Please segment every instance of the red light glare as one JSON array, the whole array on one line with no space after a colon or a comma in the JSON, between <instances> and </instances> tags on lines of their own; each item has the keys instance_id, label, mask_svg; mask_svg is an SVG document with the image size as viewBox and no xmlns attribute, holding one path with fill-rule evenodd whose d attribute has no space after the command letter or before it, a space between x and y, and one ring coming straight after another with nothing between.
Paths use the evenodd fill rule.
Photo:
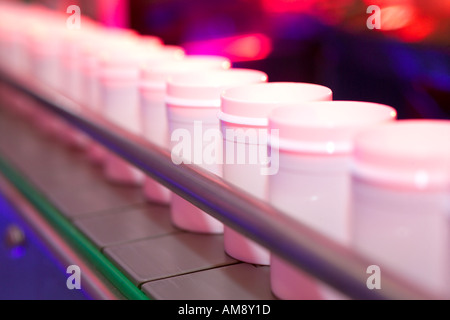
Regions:
<instances>
[{"instance_id":1,"label":"red light glare","mask_svg":"<svg viewBox=\"0 0 450 320\"><path fill-rule=\"evenodd\" d=\"M398 31L398 37L402 40L406 42L418 42L424 40L434 32L436 28L436 24L434 20L428 17L421 16L416 18L413 23L409 24L407 27L403 28Z\"/></svg>"},{"instance_id":2,"label":"red light glare","mask_svg":"<svg viewBox=\"0 0 450 320\"><path fill-rule=\"evenodd\" d=\"M414 7L407 5L396 5L382 8L380 13L381 21L381 30L387 31L392 30L397 30L405 27L412 24L416 15Z\"/></svg>"},{"instance_id":3,"label":"red light glare","mask_svg":"<svg viewBox=\"0 0 450 320\"><path fill-rule=\"evenodd\" d=\"M422 15L416 7L408 4L403 4L401 5L397 5L382 7L380 15L381 19L381 31L392 34L394 36L405 42L418 42L427 38L436 28L436 23L432 18ZM394 2L402 1L407 2L404 0L398 0Z\"/></svg>"},{"instance_id":4,"label":"red light glare","mask_svg":"<svg viewBox=\"0 0 450 320\"><path fill-rule=\"evenodd\" d=\"M380 7L381 8L395 6L404 6L402 5L408 6L413 5L414 0L364 0L364 3L368 6L372 5L376 5Z\"/></svg>"}]
</instances>

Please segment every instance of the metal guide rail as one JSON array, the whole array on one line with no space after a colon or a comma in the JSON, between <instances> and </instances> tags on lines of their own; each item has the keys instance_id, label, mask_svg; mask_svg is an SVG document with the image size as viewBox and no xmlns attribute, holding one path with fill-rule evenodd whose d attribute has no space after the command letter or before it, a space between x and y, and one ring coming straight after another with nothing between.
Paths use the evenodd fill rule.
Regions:
<instances>
[{"instance_id":1,"label":"metal guide rail","mask_svg":"<svg viewBox=\"0 0 450 320\"><path fill-rule=\"evenodd\" d=\"M396 275L383 270L381 290L369 290L367 284L367 269L372 263L349 249L334 242L284 214L270 205L231 185L219 177L195 165L174 164L169 152L136 135L130 133L108 122L59 93L28 78L21 78L0 71L0 81L36 102L38 106L57 115L133 165L139 168L148 175L177 194L230 227L252 239L311 275L328 284L352 299L379 299L398 300L411 299L418 300L435 299L437 298L413 286Z\"/></svg>"}]
</instances>

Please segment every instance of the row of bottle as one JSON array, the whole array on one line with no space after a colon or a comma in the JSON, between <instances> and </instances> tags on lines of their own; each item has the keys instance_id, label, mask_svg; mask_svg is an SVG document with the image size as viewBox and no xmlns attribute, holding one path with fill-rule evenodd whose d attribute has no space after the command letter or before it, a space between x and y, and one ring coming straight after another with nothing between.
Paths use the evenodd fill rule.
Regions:
<instances>
[{"instance_id":1,"label":"row of bottle","mask_svg":"<svg viewBox=\"0 0 450 320\"><path fill-rule=\"evenodd\" d=\"M187 55L182 47L166 45L157 37L140 35L132 30L105 28L83 16L80 29L67 29L66 16L35 6L1 4L0 17L0 67L13 74L31 78L77 102L76 112L96 115L171 152L174 164L198 165L251 195L268 202L289 216L366 257L382 270L392 271L421 288L441 297L448 298L449 237L450 189L450 120L398 120L394 107L363 101L334 101L331 89L318 84L286 82L270 82L267 74L259 70L233 68L227 57ZM226 253L239 261L269 266L272 290L279 299L346 299L342 295L186 201L116 155L54 116L41 110L32 110L41 128L86 152L94 164L104 167L105 177L114 183L139 185L150 201L169 205L172 224L185 231L206 234L223 234Z\"/></svg>"}]
</instances>

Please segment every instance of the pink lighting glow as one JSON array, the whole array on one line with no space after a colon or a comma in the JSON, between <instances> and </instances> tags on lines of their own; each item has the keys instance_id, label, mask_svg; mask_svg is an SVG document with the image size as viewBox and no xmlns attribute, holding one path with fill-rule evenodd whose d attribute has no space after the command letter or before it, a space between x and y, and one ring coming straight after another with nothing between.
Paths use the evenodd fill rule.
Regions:
<instances>
[{"instance_id":1,"label":"pink lighting glow","mask_svg":"<svg viewBox=\"0 0 450 320\"><path fill-rule=\"evenodd\" d=\"M129 26L129 5L128 0L96 0L97 10L97 14L100 22L104 25L108 27L125 28Z\"/></svg>"},{"instance_id":2,"label":"pink lighting glow","mask_svg":"<svg viewBox=\"0 0 450 320\"><path fill-rule=\"evenodd\" d=\"M309 11L314 8L312 7L316 4L317 0L262 0L262 5L265 10L271 12L276 12L281 13L288 12L292 13L293 12L304 12Z\"/></svg>"},{"instance_id":3,"label":"pink lighting glow","mask_svg":"<svg viewBox=\"0 0 450 320\"><path fill-rule=\"evenodd\" d=\"M225 56L233 62L240 61L245 61L262 60L269 56L272 50L272 43L270 39L263 34L257 33L255 34L250 34L200 41L190 42L183 45L183 46L188 54L201 54L220 55Z\"/></svg>"}]
</instances>

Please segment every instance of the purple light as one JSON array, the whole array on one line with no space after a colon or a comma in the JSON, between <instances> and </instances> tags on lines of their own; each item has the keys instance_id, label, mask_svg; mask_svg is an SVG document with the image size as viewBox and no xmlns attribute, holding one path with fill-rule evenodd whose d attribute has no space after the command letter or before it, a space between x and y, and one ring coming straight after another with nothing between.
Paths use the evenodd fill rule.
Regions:
<instances>
[{"instance_id":1,"label":"purple light","mask_svg":"<svg viewBox=\"0 0 450 320\"><path fill-rule=\"evenodd\" d=\"M26 249L24 246L16 246L11 249L9 253L12 259L17 260L21 258L25 255Z\"/></svg>"}]
</instances>

